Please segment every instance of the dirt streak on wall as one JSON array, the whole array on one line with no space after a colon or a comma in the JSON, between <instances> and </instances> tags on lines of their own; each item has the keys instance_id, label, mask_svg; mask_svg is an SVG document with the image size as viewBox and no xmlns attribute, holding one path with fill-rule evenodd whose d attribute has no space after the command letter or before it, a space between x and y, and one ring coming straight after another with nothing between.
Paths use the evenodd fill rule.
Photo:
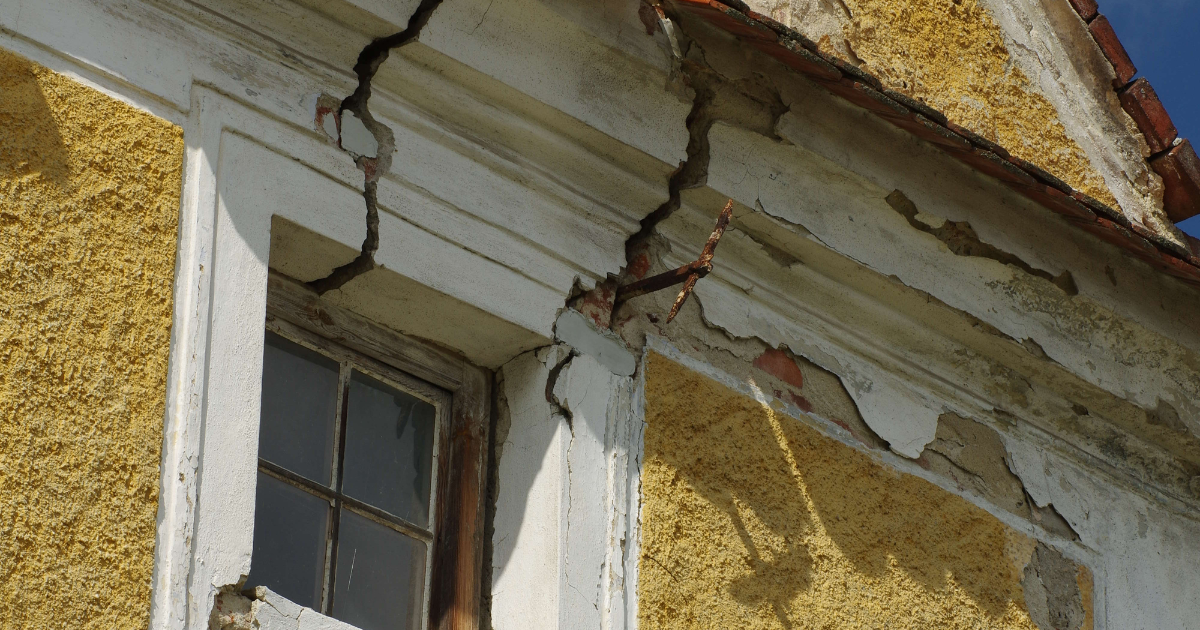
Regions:
<instances>
[{"instance_id":1,"label":"dirt streak on wall","mask_svg":"<svg viewBox=\"0 0 1200 630\"><path fill-rule=\"evenodd\" d=\"M1091 600L1084 601L1073 572L1027 571L1041 546L977 506L922 479L897 472L750 397L741 394L652 352L647 360L641 556L639 564L639 625L643 628L948 628L1038 629L1037 621L1069 605L1074 616L1069 629L1078 630ZM1048 549L1046 559L1087 573ZM1030 608L1027 591L1040 596Z\"/></svg>"},{"instance_id":2,"label":"dirt streak on wall","mask_svg":"<svg viewBox=\"0 0 1200 630\"><path fill-rule=\"evenodd\" d=\"M183 133L178 127L0 49L0 625L9 628L145 628L148 622L172 306L173 280L183 155Z\"/></svg>"}]
</instances>

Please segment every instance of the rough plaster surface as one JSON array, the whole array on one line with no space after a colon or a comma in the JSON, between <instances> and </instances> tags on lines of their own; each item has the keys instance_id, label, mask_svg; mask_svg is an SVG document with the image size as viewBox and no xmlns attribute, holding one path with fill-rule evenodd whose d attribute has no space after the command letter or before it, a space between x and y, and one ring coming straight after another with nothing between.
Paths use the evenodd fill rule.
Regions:
<instances>
[{"instance_id":1,"label":"rough plaster surface","mask_svg":"<svg viewBox=\"0 0 1200 630\"><path fill-rule=\"evenodd\" d=\"M742 395L652 352L646 366L646 421L638 618L642 628L815 628L838 627L941 628L1039 628L1030 617L1021 583L1036 548L1035 542L974 505L923 480L896 473L862 454L774 411L768 404ZM1062 591L1075 587L1074 573Z\"/></svg>"},{"instance_id":2,"label":"rough plaster surface","mask_svg":"<svg viewBox=\"0 0 1200 630\"><path fill-rule=\"evenodd\" d=\"M1106 628L1161 629L1200 630L1200 600L1195 597L1195 568L1200 565L1200 525L1193 515L1178 513L1162 503L1143 499L1066 459L1028 441L1006 437L1005 442L1013 472L1019 476L1033 500L1039 505L1053 504L1078 534L1082 543L1096 550L1103 565L1098 572L1108 574L1104 587Z\"/></svg>"},{"instance_id":3,"label":"rough plaster surface","mask_svg":"<svg viewBox=\"0 0 1200 630\"><path fill-rule=\"evenodd\" d=\"M0 50L0 596L0 619L5 627L137 628L148 624L163 423L183 148L181 129L9 53Z\"/></svg>"}]
</instances>

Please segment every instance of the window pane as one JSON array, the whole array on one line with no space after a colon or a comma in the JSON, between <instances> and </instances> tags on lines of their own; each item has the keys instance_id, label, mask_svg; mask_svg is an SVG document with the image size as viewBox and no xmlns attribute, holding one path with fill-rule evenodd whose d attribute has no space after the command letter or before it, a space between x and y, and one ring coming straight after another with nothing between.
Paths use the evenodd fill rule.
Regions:
<instances>
[{"instance_id":1,"label":"window pane","mask_svg":"<svg viewBox=\"0 0 1200 630\"><path fill-rule=\"evenodd\" d=\"M326 551L326 540L330 509L328 501L260 472L258 476L252 566L246 586L263 585L296 603L320 610Z\"/></svg>"},{"instance_id":2,"label":"window pane","mask_svg":"<svg viewBox=\"0 0 1200 630\"><path fill-rule=\"evenodd\" d=\"M430 404L355 371L351 377L343 470L343 493L421 526L427 526L428 520L435 420L435 408Z\"/></svg>"},{"instance_id":3,"label":"window pane","mask_svg":"<svg viewBox=\"0 0 1200 630\"><path fill-rule=\"evenodd\" d=\"M344 509L341 513L333 608L334 617L365 630L407 630L420 628L423 609L426 563L426 544Z\"/></svg>"},{"instance_id":4,"label":"window pane","mask_svg":"<svg viewBox=\"0 0 1200 630\"><path fill-rule=\"evenodd\" d=\"M334 425L339 367L337 362L267 331L264 355L259 452L260 457L309 479L329 485L332 467Z\"/></svg>"}]
</instances>

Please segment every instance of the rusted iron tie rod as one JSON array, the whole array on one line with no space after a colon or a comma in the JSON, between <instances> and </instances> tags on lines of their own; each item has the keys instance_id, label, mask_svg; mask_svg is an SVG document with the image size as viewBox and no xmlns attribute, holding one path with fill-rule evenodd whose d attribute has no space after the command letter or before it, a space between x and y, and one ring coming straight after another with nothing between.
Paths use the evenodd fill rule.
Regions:
<instances>
[{"instance_id":1,"label":"rusted iron tie rod","mask_svg":"<svg viewBox=\"0 0 1200 630\"><path fill-rule=\"evenodd\" d=\"M618 288L614 303L619 304L630 299L670 287L683 282L684 286L678 295L665 322L670 323L677 315L683 304L693 291L697 281L710 273L713 269L712 261L716 247L727 227L731 217L734 202L730 198L718 218L714 230L708 239L698 259L686 265Z\"/></svg>"}]
</instances>

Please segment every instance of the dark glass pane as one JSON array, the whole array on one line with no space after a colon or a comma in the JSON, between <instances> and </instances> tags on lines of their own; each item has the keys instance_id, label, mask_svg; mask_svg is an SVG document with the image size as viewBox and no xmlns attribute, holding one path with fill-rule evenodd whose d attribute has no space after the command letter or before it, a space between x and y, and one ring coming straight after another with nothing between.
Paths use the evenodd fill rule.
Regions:
<instances>
[{"instance_id":1,"label":"dark glass pane","mask_svg":"<svg viewBox=\"0 0 1200 630\"><path fill-rule=\"evenodd\" d=\"M332 467L333 441L339 367L337 362L267 331L264 355L259 450L260 457L309 479L329 485Z\"/></svg>"},{"instance_id":2,"label":"dark glass pane","mask_svg":"<svg viewBox=\"0 0 1200 630\"><path fill-rule=\"evenodd\" d=\"M246 586L263 585L296 603L320 610L326 551L326 540L330 509L329 502L272 477L258 472L252 565Z\"/></svg>"},{"instance_id":3,"label":"dark glass pane","mask_svg":"<svg viewBox=\"0 0 1200 630\"><path fill-rule=\"evenodd\" d=\"M426 544L411 538L343 508L341 513L333 608L334 617L365 630L404 630L421 628L420 618L423 613L426 558Z\"/></svg>"},{"instance_id":4,"label":"dark glass pane","mask_svg":"<svg viewBox=\"0 0 1200 630\"><path fill-rule=\"evenodd\" d=\"M351 377L343 469L343 493L421 526L427 526L428 520L435 420L435 408L430 404L355 371Z\"/></svg>"}]
</instances>

